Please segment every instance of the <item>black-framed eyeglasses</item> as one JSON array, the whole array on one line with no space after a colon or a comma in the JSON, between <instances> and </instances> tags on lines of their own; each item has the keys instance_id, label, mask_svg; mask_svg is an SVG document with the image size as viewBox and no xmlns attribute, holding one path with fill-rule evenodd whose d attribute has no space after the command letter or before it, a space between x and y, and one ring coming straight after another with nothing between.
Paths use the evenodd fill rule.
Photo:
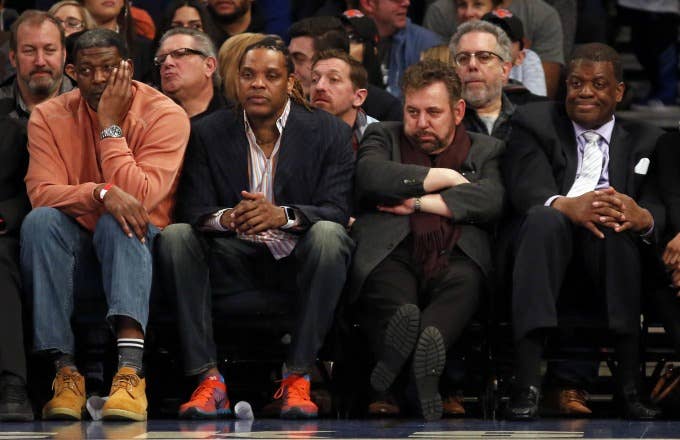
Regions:
<instances>
[{"instance_id":1,"label":"black-framed eyeglasses","mask_svg":"<svg viewBox=\"0 0 680 440\"><path fill-rule=\"evenodd\" d=\"M68 18L64 20L58 19L56 20L65 28L73 29L78 30L82 29L84 26L84 22L81 20L74 18Z\"/></svg>"},{"instance_id":2,"label":"black-framed eyeglasses","mask_svg":"<svg viewBox=\"0 0 680 440\"><path fill-rule=\"evenodd\" d=\"M208 55L201 51L195 49L189 48L181 48L162 54L155 56L153 60L156 66L161 66L165 61L168 56L172 56L173 59L177 59L182 58L189 55L198 55L203 57L207 57Z\"/></svg>"},{"instance_id":3,"label":"black-framed eyeglasses","mask_svg":"<svg viewBox=\"0 0 680 440\"><path fill-rule=\"evenodd\" d=\"M491 51L478 51L476 52L460 52L455 55L454 60L457 65L463 67L468 66L474 57L480 65L488 65L494 58L498 58L501 62L504 59L499 55Z\"/></svg>"}]
</instances>

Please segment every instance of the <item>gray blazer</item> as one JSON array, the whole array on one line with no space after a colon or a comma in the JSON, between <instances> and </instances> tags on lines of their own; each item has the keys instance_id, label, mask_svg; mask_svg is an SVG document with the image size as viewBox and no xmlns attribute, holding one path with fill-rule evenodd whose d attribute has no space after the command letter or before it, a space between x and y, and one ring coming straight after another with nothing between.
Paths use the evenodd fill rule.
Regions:
<instances>
[{"instance_id":1,"label":"gray blazer","mask_svg":"<svg viewBox=\"0 0 680 440\"><path fill-rule=\"evenodd\" d=\"M400 122L372 123L366 130L359 149L356 168L355 185L357 208L357 218L350 233L357 245L350 274L349 291L349 302L355 301L358 297L365 279L371 272L410 232L409 217L380 212L374 207L380 203L394 203L404 199L426 195L422 184L430 167L401 163L399 142L404 125ZM460 172L471 182L443 190L441 194L453 214L453 220L462 226L461 237L456 245L481 268L485 275L489 275L492 265L490 229L502 213L504 194L499 166L505 142L485 135L470 133L472 146Z\"/></svg>"}]
</instances>

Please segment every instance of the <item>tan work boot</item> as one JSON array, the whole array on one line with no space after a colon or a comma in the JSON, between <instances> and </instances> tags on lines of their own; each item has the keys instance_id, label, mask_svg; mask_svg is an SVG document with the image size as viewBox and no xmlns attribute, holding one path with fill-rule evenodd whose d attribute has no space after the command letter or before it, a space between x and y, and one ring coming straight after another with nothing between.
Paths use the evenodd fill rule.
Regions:
<instances>
[{"instance_id":1,"label":"tan work boot","mask_svg":"<svg viewBox=\"0 0 680 440\"><path fill-rule=\"evenodd\" d=\"M102 418L108 420L126 420L143 421L147 419L147 408L148 404L145 392L145 379L138 376L134 369L127 367L123 367L117 373L113 379L109 397L102 409Z\"/></svg>"},{"instance_id":2,"label":"tan work boot","mask_svg":"<svg viewBox=\"0 0 680 440\"><path fill-rule=\"evenodd\" d=\"M52 385L54 392L53 398L44 405L42 415L43 419L56 420L81 420L85 407L86 402L85 381L84 377L77 371L69 367L63 367L57 373Z\"/></svg>"}]
</instances>

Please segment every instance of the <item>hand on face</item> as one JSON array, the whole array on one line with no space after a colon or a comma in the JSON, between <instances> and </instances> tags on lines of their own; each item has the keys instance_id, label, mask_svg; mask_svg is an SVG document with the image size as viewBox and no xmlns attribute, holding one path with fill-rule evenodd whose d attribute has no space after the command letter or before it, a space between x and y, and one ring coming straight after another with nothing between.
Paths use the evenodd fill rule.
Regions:
<instances>
[{"instance_id":1,"label":"hand on face","mask_svg":"<svg viewBox=\"0 0 680 440\"><path fill-rule=\"evenodd\" d=\"M132 91L131 87L132 77L132 71L131 60L121 60L120 64L110 75L100 99L97 111L99 122L102 128L120 124L128 110L132 99Z\"/></svg>"}]
</instances>

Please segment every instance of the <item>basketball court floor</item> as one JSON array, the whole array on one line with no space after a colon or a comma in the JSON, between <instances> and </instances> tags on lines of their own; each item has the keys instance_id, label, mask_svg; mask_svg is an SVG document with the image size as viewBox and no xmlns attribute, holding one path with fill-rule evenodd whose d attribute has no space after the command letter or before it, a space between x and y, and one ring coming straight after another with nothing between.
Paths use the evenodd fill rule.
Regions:
<instances>
[{"instance_id":1,"label":"basketball court floor","mask_svg":"<svg viewBox=\"0 0 680 440\"><path fill-rule=\"evenodd\" d=\"M90 439L184 439L377 439L575 439L586 438L609 439L661 439L680 438L680 421L631 422L618 419L543 419L527 423L470 419L449 419L428 423L413 419L369 420L346 420L324 419L313 421L283 421L275 419L257 419L253 420L228 420L213 422L165 420L151 420L147 422L54 422L8 423L0 424L0 439L63 439L67 440Z\"/></svg>"}]
</instances>

